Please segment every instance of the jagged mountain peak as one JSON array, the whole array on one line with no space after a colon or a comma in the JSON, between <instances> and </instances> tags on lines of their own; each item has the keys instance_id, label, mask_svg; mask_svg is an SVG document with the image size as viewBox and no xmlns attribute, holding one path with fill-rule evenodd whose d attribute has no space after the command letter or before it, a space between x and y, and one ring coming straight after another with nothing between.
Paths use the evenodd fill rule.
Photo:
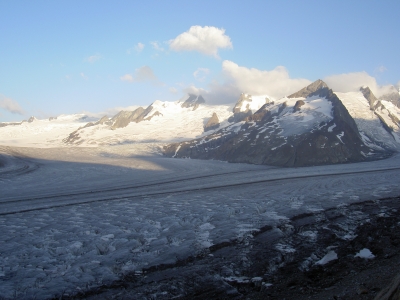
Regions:
<instances>
[{"instance_id":1,"label":"jagged mountain peak","mask_svg":"<svg viewBox=\"0 0 400 300\"><path fill-rule=\"evenodd\" d=\"M200 95L191 94L187 95L189 96L187 100L180 106L183 108L188 108L193 107L193 110L196 110L200 104L204 104L205 102L204 98Z\"/></svg>"},{"instance_id":2,"label":"jagged mountain peak","mask_svg":"<svg viewBox=\"0 0 400 300\"><path fill-rule=\"evenodd\" d=\"M295 93L287 97L290 98L301 98L301 97L305 98L318 91L324 88L328 88L327 84L323 81L319 79L309 85Z\"/></svg>"},{"instance_id":3,"label":"jagged mountain peak","mask_svg":"<svg viewBox=\"0 0 400 300\"><path fill-rule=\"evenodd\" d=\"M360 90L364 96L368 101L370 106L370 109L373 110L374 104L378 100L368 86L363 86L365 87L361 87Z\"/></svg>"},{"instance_id":4,"label":"jagged mountain peak","mask_svg":"<svg viewBox=\"0 0 400 300\"><path fill-rule=\"evenodd\" d=\"M204 132L216 129L220 126L220 121L216 113L214 111L213 113L210 119L209 119L204 127Z\"/></svg>"},{"instance_id":5,"label":"jagged mountain peak","mask_svg":"<svg viewBox=\"0 0 400 300\"><path fill-rule=\"evenodd\" d=\"M239 98L239 99L231 111L235 114L229 118L228 122L238 122L243 120L250 116L257 111L266 104L271 102L270 97L267 95L252 96L251 94L242 93Z\"/></svg>"}]
</instances>

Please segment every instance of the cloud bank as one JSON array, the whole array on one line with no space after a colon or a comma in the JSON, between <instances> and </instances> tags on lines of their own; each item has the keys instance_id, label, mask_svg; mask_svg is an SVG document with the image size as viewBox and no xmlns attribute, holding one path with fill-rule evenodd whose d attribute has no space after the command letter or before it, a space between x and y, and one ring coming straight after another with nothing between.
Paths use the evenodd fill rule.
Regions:
<instances>
[{"instance_id":1,"label":"cloud bank","mask_svg":"<svg viewBox=\"0 0 400 300\"><path fill-rule=\"evenodd\" d=\"M222 65L223 72L233 83L241 91L254 95L268 95L274 98L280 98L295 92L311 83L311 81L307 79L291 79L286 68L281 65L270 71L261 70L254 68L248 68L240 66L231 61L225 60Z\"/></svg>"},{"instance_id":2,"label":"cloud bank","mask_svg":"<svg viewBox=\"0 0 400 300\"><path fill-rule=\"evenodd\" d=\"M0 95L0 108L1 108L11 113L16 114L23 115L24 113L23 109L22 109L18 103L10 98Z\"/></svg>"},{"instance_id":3,"label":"cloud bank","mask_svg":"<svg viewBox=\"0 0 400 300\"><path fill-rule=\"evenodd\" d=\"M215 81L211 82L207 89L197 87L192 85L183 90L187 93L202 94L206 99L209 104L224 104L235 103L238 99L241 93L247 93L253 95L267 95L272 98L278 99L291 94L311 83L310 80L301 78L297 79L290 78L288 71L285 67L279 66L270 71L244 67L237 64L231 61L225 60L222 64L222 68L223 82Z\"/></svg>"},{"instance_id":4,"label":"cloud bank","mask_svg":"<svg viewBox=\"0 0 400 300\"><path fill-rule=\"evenodd\" d=\"M176 51L197 51L203 54L211 56L218 58L218 50L228 48L228 49L233 47L229 36L225 35L225 29L208 26L200 27L202 26L192 26L189 30L177 36L176 38L169 41L169 46L171 50Z\"/></svg>"},{"instance_id":5,"label":"cloud bank","mask_svg":"<svg viewBox=\"0 0 400 300\"><path fill-rule=\"evenodd\" d=\"M392 88L392 85L384 85L382 86L377 83L376 79L365 72L354 72L352 73L347 73L328 76L323 79L332 90L338 92L352 92L357 91L363 86L368 86L374 94L378 97L385 94L390 92Z\"/></svg>"}]
</instances>

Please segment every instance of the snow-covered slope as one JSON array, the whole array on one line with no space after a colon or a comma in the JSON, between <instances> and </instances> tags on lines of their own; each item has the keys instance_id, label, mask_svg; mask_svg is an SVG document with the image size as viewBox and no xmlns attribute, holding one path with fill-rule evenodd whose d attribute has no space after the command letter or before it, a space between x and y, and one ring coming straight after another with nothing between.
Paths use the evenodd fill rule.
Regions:
<instances>
[{"instance_id":1,"label":"snow-covered slope","mask_svg":"<svg viewBox=\"0 0 400 300\"><path fill-rule=\"evenodd\" d=\"M373 108L360 90L359 92L337 93L336 94L343 103L356 123L363 140L365 144L374 149L381 150L385 149L396 150L400 150L400 133L399 129L400 109L395 106L390 102L386 101L374 101Z\"/></svg>"},{"instance_id":2,"label":"snow-covered slope","mask_svg":"<svg viewBox=\"0 0 400 300\"><path fill-rule=\"evenodd\" d=\"M28 122L14 123L1 123L4 125L9 125L0 127L0 144L3 145L25 147L54 147L63 145L62 140L73 131L91 121L95 120L84 114L73 114L71 115L61 115L56 118L41 120L31 117Z\"/></svg>"},{"instance_id":3,"label":"snow-covered slope","mask_svg":"<svg viewBox=\"0 0 400 300\"><path fill-rule=\"evenodd\" d=\"M191 107L182 107L182 103L178 102L163 102L158 100L151 104L151 109L139 123L131 122L125 127L112 130L107 124L90 126L79 129L77 133L79 137L72 142L76 145L109 145L125 143L163 143L174 142L196 138L204 133L204 126L215 112L221 122L220 127L228 126L227 120L232 114L231 110L229 106L217 106L201 105L195 110Z\"/></svg>"},{"instance_id":4,"label":"snow-covered slope","mask_svg":"<svg viewBox=\"0 0 400 300\"><path fill-rule=\"evenodd\" d=\"M219 122L213 124L212 128L207 128L208 132L212 132L217 129L229 125L228 118L232 116L232 107L225 105L208 106L202 96L189 95L186 101L164 102L157 100L146 108L139 107L132 111L122 111L111 118L105 116L100 119L90 118L84 114L68 115L62 115L57 118L42 120L31 118L28 122L14 123L0 123L0 144L8 146L37 147L84 146L99 146L132 143L139 143L151 145L151 149L155 145L192 139L203 135L207 123L213 118Z\"/></svg>"}]
</instances>

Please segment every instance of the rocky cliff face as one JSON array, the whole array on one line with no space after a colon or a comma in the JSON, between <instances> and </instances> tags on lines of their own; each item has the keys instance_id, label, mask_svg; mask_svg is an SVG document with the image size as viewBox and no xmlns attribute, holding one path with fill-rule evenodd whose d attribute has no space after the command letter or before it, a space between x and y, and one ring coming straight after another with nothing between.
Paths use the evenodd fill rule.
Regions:
<instances>
[{"instance_id":1,"label":"rocky cliff face","mask_svg":"<svg viewBox=\"0 0 400 300\"><path fill-rule=\"evenodd\" d=\"M111 129L115 130L114 129L126 127L129 123L134 122L140 122L143 118L145 114L145 109L141 107L140 107L133 111L122 111L117 114L112 118L111 119L112 124Z\"/></svg>"},{"instance_id":2,"label":"rocky cliff face","mask_svg":"<svg viewBox=\"0 0 400 300\"><path fill-rule=\"evenodd\" d=\"M211 118L209 119L204 127L204 132L217 129L220 125L220 122L216 113L214 112Z\"/></svg>"},{"instance_id":3,"label":"rocky cliff face","mask_svg":"<svg viewBox=\"0 0 400 300\"><path fill-rule=\"evenodd\" d=\"M355 122L339 98L327 86L323 81L318 80L300 91L278 101L266 103L255 114L249 114L242 122L237 122L210 135L201 138L186 142L169 145L164 148L165 155L173 157L183 157L224 160L231 162L238 162L284 166L304 166L363 161L369 159L381 157L386 153L374 151L365 145L362 140ZM242 97L238 103L243 101Z\"/></svg>"},{"instance_id":4,"label":"rocky cliff face","mask_svg":"<svg viewBox=\"0 0 400 300\"><path fill-rule=\"evenodd\" d=\"M188 108L192 107L194 111L195 110L199 107L200 104L204 104L205 102L204 98L200 95L189 94L189 98L180 106L183 108Z\"/></svg>"}]
</instances>

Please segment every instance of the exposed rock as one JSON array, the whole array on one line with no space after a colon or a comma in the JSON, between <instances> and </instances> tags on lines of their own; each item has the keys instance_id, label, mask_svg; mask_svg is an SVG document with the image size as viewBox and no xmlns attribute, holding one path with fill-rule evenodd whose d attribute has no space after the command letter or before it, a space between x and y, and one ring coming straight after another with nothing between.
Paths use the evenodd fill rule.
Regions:
<instances>
[{"instance_id":1,"label":"exposed rock","mask_svg":"<svg viewBox=\"0 0 400 300\"><path fill-rule=\"evenodd\" d=\"M150 116L145 118L143 119L149 121L154 117L157 116L163 116L163 114L158 111L155 111L157 112L153 112L155 113Z\"/></svg>"},{"instance_id":2,"label":"exposed rock","mask_svg":"<svg viewBox=\"0 0 400 300\"><path fill-rule=\"evenodd\" d=\"M306 87L295 93L287 97L290 98L301 98L301 97L305 98L310 96L310 94L315 93L315 92L324 88L328 88L328 87L325 82L324 82L321 80L316 80L316 81L312 83Z\"/></svg>"},{"instance_id":3,"label":"exposed rock","mask_svg":"<svg viewBox=\"0 0 400 300\"><path fill-rule=\"evenodd\" d=\"M298 100L295 105L293 109L293 112L300 111L301 107L301 106L305 105L305 102L302 100Z\"/></svg>"},{"instance_id":4,"label":"exposed rock","mask_svg":"<svg viewBox=\"0 0 400 300\"><path fill-rule=\"evenodd\" d=\"M242 93L240 97L235 106L234 106L232 112L233 110L234 115L229 118L228 121L231 122L239 122L247 118L252 115L252 111L250 109L250 104L248 103L252 102L251 95L249 95ZM246 104L244 111L243 108L243 104Z\"/></svg>"},{"instance_id":5,"label":"exposed rock","mask_svg":"<svg viewBox=\"0 0 400 300\"><path fill-rule=\"evenodd\" d=\"M400 298L400 274L396 276L391 283L391 284L384 288L374 299L375 300L399 300Z\"/></svg>"},{"instance_id":6,"label":"exposed rock","mask_svg":"<svg viewBox=\"0 0 400 300\"><path fill-rule=\"evenodd\" d=\"M103 116L100 120L95 123L95 125L111 125L112 123L111 121L107 116Z\"/></svg>"},{"instance_id":7,"label":"exposed rock","mask_svg":"<svg viewBox=\"0 0 400 300\"><path fill-rule=\"evenodd\" d=\"M133 111L122 111L115 115L111 120L112 124L111 129L116 130L114 129L126 127L130 122L139 122L144 119L145 111L142 107L140 107Z\"/></svg>"},{"instance_id":8,"label":"exposed rock","mask_svg":"<svg viewBox=\"0 0 400 300\"><path fill-rule=\"evenodd\" d=\"M56 120L57 120L57 117L51 117L50 116L49 121Z\"/></svg>"},{"instance_id":9,"label":"exposed rock","mask_svg":"<svg viewBox=\"0 0 400 300\"><path fill-rule=\"evenodd\" d=\"M34 116L31 116L28 120L27 122L31 123L37 120Z\"/></svg>"},{"instance_id":10,"label":"exposed rock","mask_svg":"<svg viewBox=\"0 0 400 300\"><path fill-rule=\"evenodd\" d=\"M82 129L81 126L80 128L76 130L69 134L69 136L67 138L63 139L63 142L67 144L75 144L77 145L83 142L79 140L81 139L81 138L79 134L79 130Z\"/></svg>"},{"instance_id":11,"label":"exposed rock","mask_svg":"<svg viewBox=\"0 0 400 300\"><path fill-rule=\"evenodd\" d=\"M214 112L212 116L208 121L204 127L204 132L212 130L217 129L220 125L219 119L216 113Z\"/></svg>"},{"instance_id":12,"label":"exposed rock","mask_svg":"<svg viewBox=\"0 0 400 300\"><path fill-rule=\"evenodd\" d=\"M204 98L200 95L189 94L189 98L180 106L183 108L188 108L193 107L193 111L197 109L201 103L202 104L206 102L205 101Z\"/></svg>"},{"instance_id":13,"label":"exposed rock","mask_svg":"<svg viewBox=\"0 0 400 300\"><path fill-rule=\"evenodd\" d=\"M0 123L0 127L13 126L21 125L23 122L14 122L10 123Z\"/></svg>"},{"instance_id":14,"label":"exposed rock","mask_svg":"<svg viewBox=\"0 0 400 300\"><path fill-rule=\"evenodd\" d=\"M378 100L372 92L369 87L361 87L360 90L363 94L366 99L368 100L370 107L371 110L374 110L374 103Z\"/></svg>"},{"instance_id":15,"label":"exposed rock","mask_svg":"<svg viewBox=\"0 0 400 300\"><path fill-rule=\"evenodd\" d=\"M83 128L91 127L95 125L95 123L91 122L88 123L82 127L80 127L80 129Z\"/></svg>"}]
</instances>

